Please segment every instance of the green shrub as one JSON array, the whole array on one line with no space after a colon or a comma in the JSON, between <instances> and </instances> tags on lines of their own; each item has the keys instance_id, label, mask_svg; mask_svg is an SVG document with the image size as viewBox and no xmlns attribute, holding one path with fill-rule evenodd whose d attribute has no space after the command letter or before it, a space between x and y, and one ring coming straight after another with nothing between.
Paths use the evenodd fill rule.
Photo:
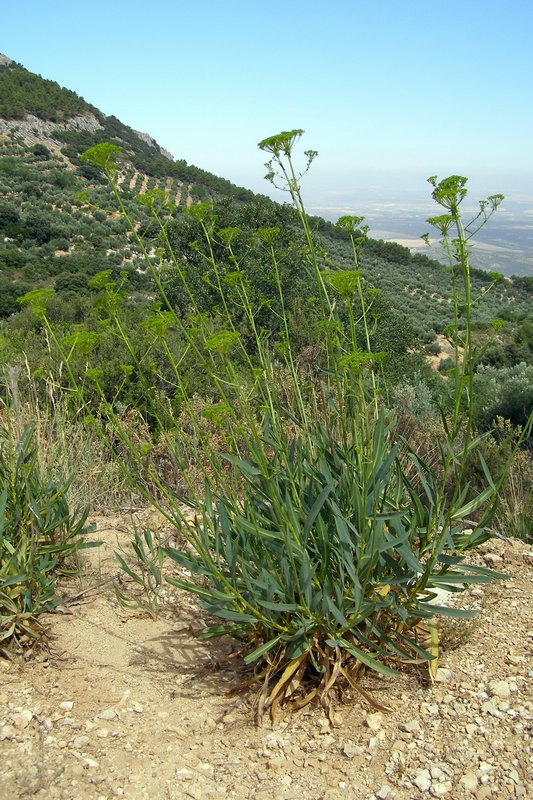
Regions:
<instances>
[{"instance_id":1,"label":"green shrub","mask_svg":"<svg viewBox=\"0 0 533 800\"><path fill-rule=\"evenodd\" d=\"M61 601L56 592L57 575L77 570L73 558L82 547L90 546L85 537L93 528L86 525L88 509L69 509L66 497L69 482L48 481L42 474L37 459L33 425L28 425L17 438L12 426L8 411L7 421L0 425L0 642L3 648L17 648L31 644L40 637L44 629L39 619L40 615L54 608Z\"/></svg>"},{"instance_id":2,"label":"green shrub","mask_svg":"<svg viewBox=\"0 0 533 800\"><path fill-rule=\"evenodd\" d=\"M481 428L488 429L498 416L509 421L516 426L524 426L533 412L533 365L522 362L514 366L501 368L485 366L478 367L474 379L476 402L476 421Z\"/></svg>"}]
</instances>

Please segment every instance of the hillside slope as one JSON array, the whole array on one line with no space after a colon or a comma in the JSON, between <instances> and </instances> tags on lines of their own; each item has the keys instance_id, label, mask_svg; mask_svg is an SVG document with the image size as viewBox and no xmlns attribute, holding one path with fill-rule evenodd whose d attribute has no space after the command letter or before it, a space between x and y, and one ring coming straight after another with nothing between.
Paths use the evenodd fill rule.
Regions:
<instances>
[{"instance_id":1,"label":"hillside slope","mask_svg":"<svg viewBox=\"0 0 533 800\"><path fill-rule=\"evenodd\" d=\"M295 228L291 209L180 160L175 160L147 134L137 132L113 116L107 116L73 92L32 73L5 57L0 57L0 319L18 312L17 297L40 285L52 287L74 307L87 291L87 279L102 269L128 272L131 290L141 296L149 296L151 286L137 258L138 253L121 220L112 212L113 206L99 171L79 161L82 152L101 141L119 145L122 151L119 183L124 201L141 226L148 226L148 211L134 201L137 195L153 188L163 189L179 211L196 203L209 200L242 209L244 228L272 224ZM418 335L429 342L450 323L452 303L449 276L444 266L424 256L412 255L406 247L369 239L363 251L363 267L369 284L379 287L390 307L405 317ZM479 322L486 326L495 317L513 324L529 315L533 279L515 278L496 285L475 310ZM314 217L314 225L327 253L325 265L337 264L341 266L351 263L350 245L332 224ZM476 293L483 296L492 280L486 273L476 272L474 279ZM188 259L190 241L184 241L183 258ZM153 251L160 245L154 232L153 241L148 243ZM88 195L95 206L90 207L80 198ZM232 216L240 227L239 213ZM222 220L226 211L216 209Z\"/></svg>"}]
</instances>

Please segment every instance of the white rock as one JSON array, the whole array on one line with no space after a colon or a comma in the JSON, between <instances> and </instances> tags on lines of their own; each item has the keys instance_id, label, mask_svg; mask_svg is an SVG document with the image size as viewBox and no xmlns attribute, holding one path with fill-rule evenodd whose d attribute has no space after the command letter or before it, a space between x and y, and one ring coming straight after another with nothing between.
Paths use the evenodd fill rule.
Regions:
<instances>
[{"instance_id":1,"label":"white rock","mask_svg":"<svg viewBox=\"0 0 533 800\"><path fill-rule=\"evenodd\" d=\"M30 710L21 710L12 714L11 721L14 727L19 729L23 729L27 727L31 721L33 717L33 712Z\"/></svg>"},{"instance_id":2,"label":"white rock","mask_svg":"<svg viewBox=\"0 0 533 800\"><path fill-rule=\"evenodd\" d=\"M430 769L430 773L432 778L432 780L437 782L441 780L446 778L446 776L444 772L440 768L436 766L432 766Z\"/></svg>"},{"instance_id":3,"label":"white rock","mask_svg":"<svg viewBox=\"0 0 533 800\"><path fill-rule=\"evenodd\" d=\"M448 794L452 790L453 786L452 781L444 781L433 784L431 788L431 794L435 797L443 797Z\"/></svg>"},{"instance_id":4,"label":"white rock","mask_svg":"<svg viewBox=\"0 0 533 800\"><path fill-rule=\"evenodd\" d=\"M185 768L177 768L175 772L176 777L183 780L192 780L194 776L193 772L189 769Z\"/></svg>"},{"instance_id":5,"label":"white rock","mask_svg":"<svg viewBox=\"0 0 533 800\"><path fill-rule=\"evenodd\" d=\"M417 787L420 791L425 792L429 791L431 784L431 778L430 773L428 769L417 769L414 774L413 782Z\"/></svg>"},{"instance_id":6,"label":"white rock","mask_svg":"<svg viewBox=\"0 0 533 800\"><path fill-rule=\"evenodd\" d=\"M93 759L88 757L84 757L83 759L83 763L89 768L98 768L99 765L98 762Z\"/></svg>"},{"instance_id":7,"label":"white rock","mask_svg":"<svg viewBox=\"0 0 533 800\"><path fill-rule=\"evenodd\" d=\"M71 711L73 707L74 703L73 701L65 701L61 703L60 702L59 708L66 711Z\"/></svg>"},{"instance_id":8,"label":"white rock","mask_svg":"<svg viewBox=\"0 0 533 800\"><path fill-rule=\"evenodd\" d=\"M487 687L487 691L490 696L499 698L505 700L509 699L511 692L509 684L503 680L491 680Z\"/></svg>"},{"instance_id":9,"label":"white rock","mask_svg":"<svg viewBox=\"0 0 533 800\"><path fill-rule=\"evenodd\" d=\"M0 728L0 741L7 739L12 739L16 736L16 732L15 728L11 725L5 725Z\"/></svg>"},{"instance_id":10,"label":"white rock","mask_svg":"<svg viewBox=\"0 0 533 800\"><path fill-rule=\"evenodd\" d=\"M478 780L476 774L473 772L467 772L460 778L460 783L466 790L474 792L478 787Z\"/></svg>"},{"instance_id":11,"label":"white rock","mask_svg":"<svg viewBox=\"0 0 533 800\"><path fill-rule=\"evenodd\" d=\"M376 732L381 728L383 721L383 716L382 712L376 712L367 715L365 719L364 723L371 731Z\"/></svg>"},{"instance_id":12,"label":"white rock","mask_svg":"<svg viewBox=\"0 0 533 800\"><path fill-rule=\"evenodd\" d=\"M343 746L342 751L346 757L351 759L358 755L362 755L364 751L362 747L356 745L349 739Z\"/></svg>"},{"instance_id":13,"label":"white rock","mask_svg":"<svg viewBox=\"0 0 533 800\"><path fill-rule=\"evenodd\" d=\"M387 785L385 785L382 787L377 791L375 797L376 795L377 800L387 800L390 796L392 789Z\"/></svg>"},{"instance_id":14,"label":"white rock","mask_svg":"<svg viewBox=\"0 0 533 800\"><path fill-rule=\"evenodd\" d=\"M440 683L450 683L453 678L453 673L451 669L445 668L438 668L436 672L435 678L435 682Z\"/></svg>"},{"instance_id":15,"label":"white rock","mask_svg":"<svg viewBox=\"0 0 533 800\"><path fill-rule=\"evenodd\" d=\"M420 733L422 729L419 722L416 720L411 720L410 722L399 724L399 729L404 732L411 733Z\"/></svg>"},{"instance_id":16,"label":"white rock","mask_svg":"<svg viewBox=\"0 0 533 800\"><path fill-rule=\"evenodd\" d=\"M108 721L113 719L118 716L117 712L114 708L110 707L99 713L96 718L99 719Z\"/></svg>"},{"instance_id":17,"label":"white rock","mask_svg":"<svg viewBox=\"0 0 533 800\"><path fill-rule=\"evenodd\" d=\"M79 748L83 747L89 743L90 741L89 737L85 735L81 735L77 737L72 741L72 745L77 748Z\"/></svg>"}]
</instances>

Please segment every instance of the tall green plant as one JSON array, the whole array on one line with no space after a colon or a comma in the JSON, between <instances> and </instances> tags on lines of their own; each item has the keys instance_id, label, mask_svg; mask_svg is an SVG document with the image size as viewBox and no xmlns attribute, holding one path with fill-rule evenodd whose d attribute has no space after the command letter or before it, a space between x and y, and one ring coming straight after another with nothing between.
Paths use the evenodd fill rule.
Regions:
<instances>
[{"instance_id":1,"label":"tall green plant","mask_svg":"<svg viewBox=\"0 0 533 800\"><path fill-rule=\"evenodd\" d=\"M17 409L6 405L2 410L0 429L0 642L4 651L5 647L15 649L30 644L40 637L44 629L39 619L42 614L53 609L60 601L56 591L57 575L76 572L77 568L73 558L81 548L98 544L87 540L85 536L95 528L87 525L88 509L70 509L66 497L70 482L57 482L45 479L40 470L34 438L34 427L31 423L19 431Z\"/></svg>"},{"instance_id":2,"label":"tall green plant","mask_svg":"<svg viewBox=\"0 0 533 800\"><path fill-rule=\"evenodd\" d=\"M466 461L480 444L471 425L471 316L467 312L465 360L456 373L454 411L439 445L442 463L439 471L424 463L406 443L416 474L405 470L382 401L378 366L385 354L371 352L372 293L366 290L359 249L366 232L359 217L344 217L340 222L353 242L354 262L352 270L326 269L302 200L294 149L304 131L295 130L264 139L259 146L270 155L268 179L281 181L291 196L305 233L310 292L315 300L313 322L320 331L324 357L312 374L301 372L291 338L271 228L258 231L256 239L271 249L272 267L279 293L282 334L274 341L257 325L257 308L251 301L237 246L238 230L217 228L217 218L208 202L185 211L195 216L205 237L193 246L209 266L208 277L217 300L210 314L199 312L185 274L167 236L167 225L176 211L163 192L152 190L138 199L150 210L162 242L161 259L172 259L187 301L185 313L176 314L141 234L123 205L117 175L117 147L99 144L82 158L103 171L160 292L160 305L143 324L145 335L160 344L173 381L166 397L154 389L162 378L162 366L139 354L121 317L121 293L106 272L95 279L106 314L100 334L81 329L67 340L58 336L48 321L43 293L24 298L38 314L62 357L74 391L85 409L107 421L102 436L113 430L126 470L137 484L180 529L189 547L163 550L169 558L202 580L169 577L170 582L197 595L207 611L221 622L204 630L203 638L230 635L242 641L246 662L255 665L255 679L261 683L258 718L268 711L273 717L283 702L300 708L317 696L329 710L334 689L344 682L367 696L357 677L363 667L390 675L400 663L433 659L437 650L434 632L430 650L420 645L421 630L437 613L471 617L472 612L432 605L436 588L456 592L470 584L488 582L496 573L464 564L464 552L485 540L501 479L494 480L482 462L488 485L472 498L464 478ZM180 469L184 491L172 489L149 456L153 444L135 442L121 422L117 405L106 400L97 371L90 369L90 354L110 331L123 342L132 360L125 370L135 370L145 387L156 436L169 442L171 459ZM210 396L200 419L186 386L181 364L191 358L205 376ZM449 207L451 222L437 221L447 233L455 223L461 240L462 224L457 205L464 185L451 178L435 187L435 199ZM71 355L81 347L88 360L87 376L100 399L99 409L89 408L84 390L70 368ZM472 306L467 248L461 241L453 246L464 282L468 305ZM222 269L215 255L215 241L224 243L233 270ZM190 463L199 464L204 478L201 487L190 478ZM167 346L170 330L180 335L182 353ZM234 322L235 303L246 324L246 337ZM467 529L465 519L478 513L482 516ZM317 154L307 150L305 171ZM184 505L195 510L194 523L184 511ZM188 431L175 422L186 418ZM456 313L455 338L460 336Z\"/></svg>"}]
</instances>

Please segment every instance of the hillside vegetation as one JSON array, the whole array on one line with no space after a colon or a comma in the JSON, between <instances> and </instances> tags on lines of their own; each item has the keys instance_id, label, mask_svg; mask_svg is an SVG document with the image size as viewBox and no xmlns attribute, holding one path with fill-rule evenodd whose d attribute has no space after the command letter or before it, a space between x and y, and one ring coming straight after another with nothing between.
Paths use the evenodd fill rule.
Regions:
<instances>
[{"instance_id":1,"label":"hillside vegetation","mask_svg":"<svg viewBox=\"0 0 533 800\"><path fill-rule=\"evenodd\" d=\"M109 401L121 390L123 402L145 413L145 389L136 370L128 370L132 355L125 342L100 336L108 318L99 274L115 285L126 323L134 329L133 353L144 353L149 337L138 324L161 302L161 288L174 311L184 316L191 312L190 298L182 289L186 279L198 314L216 314L221 296L213 276L213 259L219 266L221 279L232 280L236 256L246 282L249 302L256 308L254 322L273 348L283 347L284 317L300 362L314 364L321 346L322 333L315 324L316 292L308 277L309 240L293 205L281 205L180 160L173 160L154 140L105 115L72 92L31 73L16 63L0 64L0 364L26 364L37 393L45 393L46 380L59 381L63 360L43 337L42 324L18 298L38 288L53 291L47 313L63 337L74 335L81 325L98 339L92 354L95 369L102 369L101 388ZM361 220L358 235L358 262L363 274L363 298L372 302L372 323L368 331L368 344L383 356L386 401L421 422L449 402L449 379L455 366L452 328L465 329L467 304L447 266L398 245L372 239ZM533 278L506 278L471 269L472 293L470 308L476 395L475 423L488 431L500 415L515 425L524 425L533 404L531 369ZM352 243L346 231L320 218L305 216L323 269L353 269ZM106 142L119 147L115 195L97 165L81 158L83 151ZM189 352L181 362L187 389L201 397L210 391ZM279 266L283 307L268 255L256 240L258 229L279 229L272 251ZM250 347L254 347L250 322L237 299L232 307L234 323ZM190 210L207 207L212 249L209 259L198 243L204 238L202 218ZM154 220L152 200L163 197L166 217L163 231ZM70 362L77 375L87 368L85 354L75 351ZM163 372L156 377L160 391L172 393L172 376ZM218 230L233 230L230 254ZM149 344L156 363L161 360L160 343ZM178 334L170 335L177 355L182 347Z\"/></svg>"},{"instance_id":2,"label":"hillside vegetation","mask_svg":"<svg viewBox=\"0 0 533 800\"><path fill-rule=\"evenodd\" d=\"M78 550L99 545L88 522L91 508L125 502L156 508L171 528L169 536L150 525L133 531L131 548L115 553L121 576L114 587L116 603L157 615L169 590L193 596L207 617L199 638L236 640L234 657L247 676L240 690L256 687L254 711L258 724L317 703L333 724L340 696L359 696L380 713L391 709L366 686L368 676L399 680L414 665L425 665L431 681L438 680L443 628L436 619L469 620L477 612L455 596L506 576L479 561L480 548L494 536L531 537L533 393L531 282L470 269L471 242L505 200L498 193L481 200L473 219L463 214L467 177L429 178L436 215L427 220L449 257L447 266L371 236L362 216L345 215L334 225L307 214L300 181L318 154L298 149L304 130L285 131L260 141L270 180L286 189L292 203L281 205L170 157L153 141L17 65L3 64L6 115L0 122L0 380L0 652L12 658L27 654L45 632L41 618L60 604L60 577L79 572Z\"/></svg>"}]
</instances>

